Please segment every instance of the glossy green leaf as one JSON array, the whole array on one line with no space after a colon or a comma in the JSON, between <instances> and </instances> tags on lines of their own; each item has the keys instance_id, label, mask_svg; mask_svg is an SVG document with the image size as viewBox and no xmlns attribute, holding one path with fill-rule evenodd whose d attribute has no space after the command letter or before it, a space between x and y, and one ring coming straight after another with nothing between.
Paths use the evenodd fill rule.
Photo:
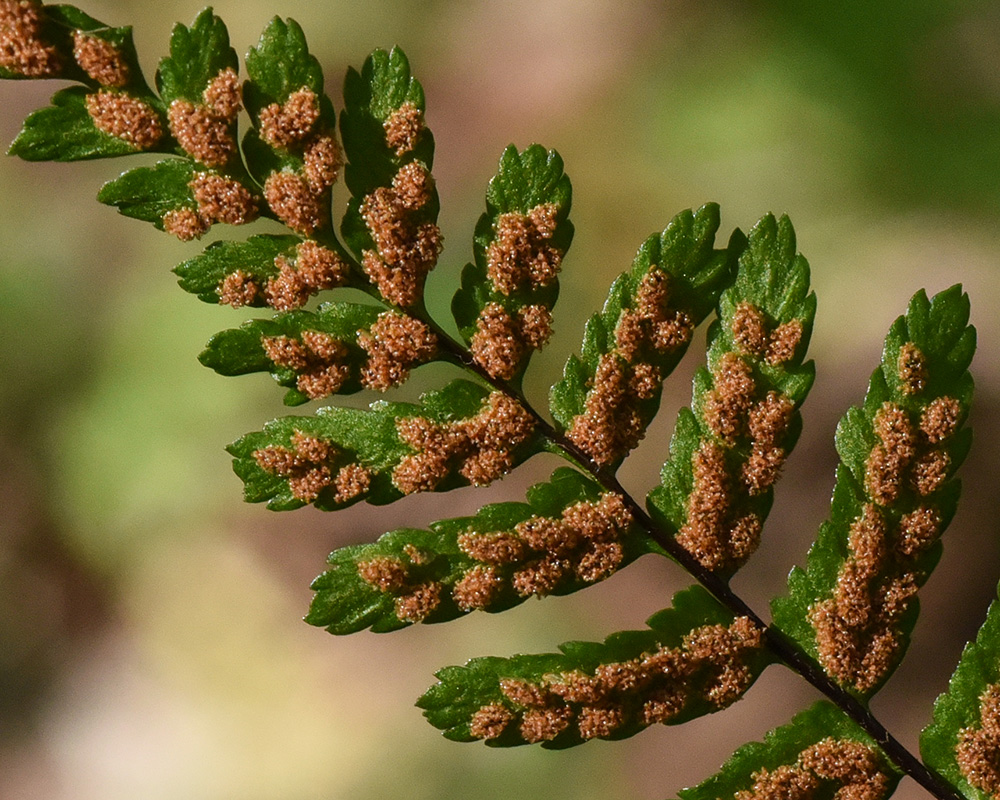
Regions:
<instances>
[{"instance_id":1,"label":"glossy green leaf","mask_svg":"<svg viewBox=\"0 0 1000 800\"><path fill-rule=\"evenodd\" d=\"M648 629L615 633L602 643L572 642L560 646L561 654L520 655L509 658L477 658L462 666L447 667L437 672L438 682L417 701L431 724L443 731L446 737L459 741L485 740L490 746L512 746L536 741L549 748L565 748L593 738L623 739L654 723L677 724L723 708L739 699L769 662L767 650L760 644L759 633L745 618L737 620L700 586L675 594L672 606L647 620ZM729 641L729 655L723 656L713 650Z\"/></svg>"},{"instance_id":2,"label":"glossy green leaf","mask_svg":"<svg viewBox=\"0 0 1000 800\"><path fill-rule=\"evenodd\" d=\"M992 775L997 775L996 765L1000 756L1000 741L982 728L996 730L996 692L1000 684L1000 602L993 601L974 642L966 645L947 690L935 700L932 723L921 733L920 749L925 762L959 790L961 794L974 800L994 800L996 794L989 791L990 784L976 776L973 766L984 767L969 755L977 749L993 764Z\"/></svg>"},{"instance_id":3,"label":"glossy green leaf","mask_svg":"<svg viewBox=\"0 0 1000 800\"><path fill-rule=\"evenodd\" d=\"M123 215L152 223L159 229L163 230L163 219L166 214L179 208L196 208L196 203L189 185L199 170L192 161L184 159L170 159L158 162L155 166L132 169L104 185L98 194L98 200L102 203L116 207Z\"/></svg>"},{"instance_id":4,"label":"glossy green leaf","mask_svg":"<svg viewBox=\"0 0 1000 800\"><path fill-rule=\"evenodd\" d=\"M0 66L0 79L61 78L85 82L89 80L85 72L77 65L73 56L73 34L75 30L92 31L102 29L111 32L130 31L130 28L118 29L110 28L74 6L66 5L48 5L44 6L40 3L32 3L39 12L39 26L33 31L26 31L35 47L50 48L55 55L55 69L50 73L35 75L24 75L12 68Z\"/></svg>"},{"instance_id":5,"label":"glossy green leaf","mask_svg":"<svg viewBox=\"0 0 1000 800\"><path fill-rule=\"evenodd\" d=\"M324 290L344 286L364 288L363 278L359 278L339 244L334 241L331 247L324 247L317 242L290 235L255 235L244 241L220 241L210 244L201 254L175 267L181 288L196 295L205 302L257 307L269 306L283 311L301 307L313 296ZM235 297L228 296L227 286L241 284L248 291Z\"/></svg>"},{"instance_id":6,"label":"glossy green leaf","mask_svg":"<svg viewBox=\"0 0 1000 800\"><path fill-rule=\"evenodd\" d=\"M198 360L223 375L230 376L269 371L279 385L290 388L284 399L285 405L297 405L334 394L352 394L364 388L390 388L386 386L375 387L366 374L373 357L361 343L383 313L393 314L375 306L349 303L329 303L320 307L317 312L295 311L279 314L270 320L250 320L237 329L223 331L213 336ZM393 371L399 373L395 386L404 381L411 368L430 359L430 353L414 362L403 361L399 352L382 355L375 353L373 358L391 361ZM281 356L276 362L267 351L269 346Z\"/></svg>"},{"instance_id":7,"label":"glossy green leaf","mask_svg":"<svg viewBox=\"0 0 1000 800\"><path fill-rule=\"evenodd\" d=\"M619 527L607 517L594 515L604 494L599 484L570 468L559 468L546 483L536 484L527 491L526 503L509 502L486 505L473 516L441 520L426 530L403 528L386 533L375 543L340 548L329 556L330 569L312 583L315 595L306 621L340 635L370 627L377 632L396 630L419 620L405 611L415 591L423 592L434 599L433 607L418 619L428 623L448 621L478 609L493 613L505 611L533 596L570 594L595 584L657 547L634 525ZM541 541L517 533L539 525L562 521L565 510L571 509L568 527L582 514L601 523L585 533L560 526L556 553L544 548ZM390 578L383 585L361 574L380 575L379 568ZM476 541L502 542L502 547L475 549ZM551 566L547 581L538 581L541 571Z\"/></svg>"},{"instance_id":8,"label":"glossy green leaf","mask_svg":"<svg viewBox=\"0 0 1000 800\"><path fill-rule=\"evenodd\" d=\"M395 48L390 51L376 50L367 59L360 73L352 69L348 69L344 89L344 110L341 115L340 128L346 158L345 181L351 196L341 227L345 242L359 260L366 251L376 252L378 248L362 214L362 207L366 199L380 189L384 192L391 189L394 180L404 166L417 163L429 173L433 165L433 136L423 122L425 103L422 86L411 74L408 60L402 50ZM419 206L400 215L403 225L410 229L410 236L423 225L433 225L437 218L439 203L436 190L430 180L427 198ZM413 115L413 130L409 141L394 147L387 126L390 121L408 110Z\"/></svg>"},{"instance_id":9,"label":"glossy green leaf","mask_svg":"<svg viewBox=\"0 0 1000 800\"><path fill-rule=\"evenodd\" d=\"M230 46L228 32L224 22L207 7L195 19L190 28L179 23L174 26L170 42L170 56L161 60L157 73L157 88L166 103L179 99L197 104L202 102L204 89L225 69L237 70L239 65L237 54Z\"/></svg>"},{"instance_id":10,"label":"glossy green leaf","mask_svg":"<svg viewBox=\"0 0 1000 800\"><path fill-rule=\"evenodd\" d=\"M347 72L344 88L344 108L340 122L343 143L348 161L345 178L349 191L358 201L378 187L390 185L402 161L419 160L430 169L433 165L433 136L427 127L421 128L413 148L399 157L387 141L384 125L393 113L407 102L421 112L425 111L425 100L422 85L411 75L408 59L398 46L390 51L376 50L366 60L360 73L351 68Z\"/></svg>"},{"instance_id":11,"label":"glossy green leaf","mask_svg":"<svg viewBox=\"0 0 1000 800\"><path fill-rule=\"evenodd\" d=\"M234 469L244 482L247 502L266 502L271 510L290 510L312 502L324 511L339 508L363 498L371 504L388 504L411 492L426 490L443 491L472 483L482 484L500 476L501 466L512 467L539 451L544 443L531 429L533 422L520 410L518 426L508 420L489 428L477 427L489 412L491 399L501 399L479 385L458 379L439 391L424 394L419 404L376 402L368 410L334 407L320 409L315 417L286 417L269 422L261 432L248 434L227 448L234 458ZM405 421L416 418L428 421L424 427L438 431L458 431L450 450L444 450L440 439L429 434L422 445L408 445L400 431ZM342 469L364 469L366 488L345 499L337 499L341 488L335 483ZM265 450L295 464L291 476L263 468L260 453ZM484 455L497 455L492 473L471 472ZM305 449L318 449L311 441L295 445L301 437L321 441L322 457L310 458ZM294 485L314 484L324 476L326 483L314 493ZM500 410L500 414L512 411L510 400Z\"/></svg>"},{"instance_id":12,"label":"glossy green leaf","mask_svg":"<svg viewBox=\"0 0 1000 800\"><path fill-rule=\"evenodd\" d=\"M539 340L532 345L530 329L540 326L548 331L552 308L558 296L558 280L554 277L572 240L573 227L568 218L571 202L571 186L558 153L533 145L520 153L510 145L501 158L497 174L491 179L486 193L487 209L477 223L474 244L475 262L464 267L461 286L453 298L452 311L465 342L472 344L473 353L490 374L519 386L532 352L546 343L548 332L535 336ZM487 327L486 319L494 319L500 330Z\"/></svg>"},{"instance_id":13,"label":"glossy green leaf","mask_svg":"<svg viewBox=\"0 0 1000 800\"><path fill-rule=\"evenodd\" d=\"M243 149L251 173L262 185L272 171L286 169L301 171L304 164L303 152L318 135L333 136L337 120L333 105L325 93L322 69L317 59L310 54L303 31L294 20L284 21L275 17L264 31L258 44L248 52L246 62L249 79L243 86L243 99L254 126L244 138ZM274 146L263 140L260 131L260 112L270 106L286 104L290 97L304 90L311 92L315 97L317 117L310 125L309 132L282 146Z\"/></svg>"},{"instance_id":14,"label":"glossy green leaf","mask_svg":"<svg viewBox=\"0 0 1000 800\"><path fill-rule=\"evenodd\" d=\"M52 99L52 105L29 115L21 131L9 149L10 154L32 161L52 160L68 161L125 155L146 150L165 152L164 137L155 142L149 141L140 146L132 143L127 136L118 136L98 129L87 109L87 97L97 91L111 97L122 95L143 106L146 114L160 130L165 130L164 106L148 87L139 64L130 27L112 28L71 6L47 6L43 12L42 39L51 43L59 57L60 71L58 76L87 84L58 91ZM110 51L104 56L115 55L104 72L97 71L97 66L82 56L82 63L94 72L93 76L77 63L74 53L75 37L79 32ZM16 77L13 73L0 67L0 77Z\"/></svg>"},{"instance_id":15,"label":"glossy green leaf","mask_svg":"<svg viewBox=\"0 0 1000 800\"><path fill-rule=\"evenodd\" d=\"M27 117L21 131L10 147L9 153L29 161L59 161L63 162L128 155L144 151L126 140L101 131L95 125L86 107L86 98L90 93L84 87L72 87L56 93L52 99L52 105L34 112Z\"/></svg>"},{"instance_id":16,"label":"glossy green leaf","mask_svg":"<svg viewBox=\"0 0 1000 800\"><path fill-rule=\"evenodd\" d=\"M800 774L799 780L814 788L796 797L827 797L847 785L854 785L866 794L847 794L843 796L862 796L882 799L890 796L903 774L888 761L871 738L841 711L827 701L820 701L807 710L796 715L790 723L768 732L763 741L746 744L735 752L717 774L697 785L679 792L680 800L732 800L741 792L750 792L759 778L782 769L790 769ZM809 768L808 754L803 765L799 757L819 743L826 743L828 752L836 752L837 746L847 744L847 752L857 760L852 765L847 758L843 769L848 778L836 778L821 774L826 771L822 766L818 772ZM779 786L774 786L771 790L754 796L785 797ZM831 773L839 767L834 761L826 766ZM859 762L871 771L856 768ZM868 751L861 750L853 743L861 745Z\"/></svg>"},{"instance_id":17,"label":"glossy green leaf","mask_svg":"<svg viewBox=\"0 0 1000 800\"><path fill-rule=\"evenodd\" d=\"M219 288L226 276L240 270L260 285L266 284L267 280L279 274L279 269L274 260L280 256L291 259L295 249L303 240L296 236L255 235L244 241L223 241L213 242L199 255L175 267L174 271L179 277L178 283L182 289L198 296L200 300L210 303L219 303ZM249 305L260 307L266 305L264 295L258 295Z\"/></svg>"},{"instance_id":18,"label":"glossy green leaf","mask_svg":"<svg viewBox=\"0 0 1000 800\"><path fill-rule=\"evenodd\" d=\"M650 511L661 527L678 535L678 540L705 568L728 575L743 564L756 547L760 531L770 509L779 469L794 445L801 429L800 408L814 380L813 362L803 362L815 314L815 295L809 292L809 264L796 252L794 231L787 217L777 220L769 214L753 227L740 257L735 282L719 297L719 316L708 331L708 368L701 367L695 375L691 409L681 409L670 446L670 457L661 471L661 484L647 496ZM709 501L713 483L726 487L722 496Z\"/></svg>"},{"instance_id":19,"label":"glossy green leaf","mask_svg":"<svg viewBox=\"0 0 1000 800\"><path fill-rule=\"evenodd\" d=\"M247 52L246 65L250 79L244 89L244 100L251 115L258 115L261 109L271 103L284 103L294 91L306 87L321 97L324 92L324 79L321 66L316 58L310 54L304 34L300 26L292 19L285 21L275 17L264 31L258 44Z\"/></svg>"},{"instance_id":20,"label":"glossy green leaf","mask_svg":"<svg viewBox=\"0 0 1000 800\"><path fill-rule=\"evenodd\" d=\"M106 25L76 8L67 5L45 6L45 12L51 21L65 30L70 42L74 33L78 31L86 32L108 43L114 47L127 72L127 79L118 88L133 96L139 97L155 104L157 99L146 81L136 53L131 26L115 27ZM100 86L99 82L74 63L71 68L73 73L65 75L93 87ZM68 52L72 53L72 46Z\"/></svg>"},{"instance_id":21,"label":"glossy green leaf","mask_svg":"<svg viewBox=\"0 0 1000 800\"><path fill-rule=\"evenodd\" d=\"M921 291L911 300L906 315L895 320L886 339L881 365L874 371L862 407L852 407L837 426L836 443L840 459L829 519L821 528L804 568L795 568L789 576L789 594L772 601L774 622L861 698L873 695L890 675L905 652L919 608L913 592L924 583L941 555L940 538L955 512L960 486L954 475L970 446L970 432L963 429L974 387L968 369L975 347L975 329L968 325L969 302L957 285L930 299ZM885 409L895 409L897 430L904 431L909 443L901 446L893 483L879 477L889 468L880 465L878 451L893 452L879 433L879 419L887 419ZM856 593L845 571L863 569L869 583L860 596L866 597L867 622L858 626L835 622L845 612L832 610L836 604L848 603L846 592ZM922 355L920 388L916 390L900 360L913 347ZM871 539L873 566L862 567L851 536ZM842 626L841 638L819 640L816 624ZM945 429L935 432L929 422L944 409ZM845 660L846 651L859 654ZM822 614L828 622L817 623Z\"/></svg>"},{"instance_id":22,"label":"glossy green leaf","mask_svg":"<svg viewBox=\"0 0 1000 800\"><path fill-rule=\"evenodd\" d=\"M615 443L603 454L588 446L578 430L570 435L603 466L616 468L639 439L658 410L662 380L674 369L686 350L689 339L658 347L650 342L643 342L635 354L624 352L619 346L616 331L637 316L638 296L643 282L661 281L667 286L667 295L658 302L656 313L666 319L686 319L692 329L714 309L720 293L733 279L736 258L742 246L742 234L735 233L727 251L714 249L715 236L719 226L719 208L710 203L694 212L686 211L677 215L662 233L650 236L640 248L630 270L616 278L601 312L591 317L586 326L581 354L570 356L561 379L551 388L550 408L559 428L573 432L575 426L584 425L588 399L593 392L595 378L601 365L617 361L628 378L634 381L638 365L649 373L650 385L641 397L629 389L624 402L616 403L613 417L595 423L610 430L607 439ZM655 324L650 320L638 323L650 329Z\"/></svg>"}]
</instances>

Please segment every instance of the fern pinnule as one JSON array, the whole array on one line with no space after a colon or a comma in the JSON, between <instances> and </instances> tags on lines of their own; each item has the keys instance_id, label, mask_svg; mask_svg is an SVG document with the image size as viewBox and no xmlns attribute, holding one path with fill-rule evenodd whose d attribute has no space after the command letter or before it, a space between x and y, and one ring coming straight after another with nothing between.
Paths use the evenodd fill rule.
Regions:
<instances>
[{"instance_id":1,"label":"fern pinnule","mask_svg":"<svg viewBox=\"0 0 1000 800\"><path fill-rule=\"evenodd\" d=\"M964 459L971 441L970 432L963 428L974 388L968 368L975 346L975 329L968 325L969 301L957 285L929 300L922 291L913 297L906 315L896 320L887 337L881 365L874 373L863 406L850 409L838 427L836 442L841 458L829 521L822 527L805 569L795 569L789 577L789 596L773 602L774 622L818 659L830 676L860 696L870 696L884 683L904 653L917 614L916 591L924 583L941 555L940 537L954 515L959 488L954 472Z\"/></svg>"}]
</instances>

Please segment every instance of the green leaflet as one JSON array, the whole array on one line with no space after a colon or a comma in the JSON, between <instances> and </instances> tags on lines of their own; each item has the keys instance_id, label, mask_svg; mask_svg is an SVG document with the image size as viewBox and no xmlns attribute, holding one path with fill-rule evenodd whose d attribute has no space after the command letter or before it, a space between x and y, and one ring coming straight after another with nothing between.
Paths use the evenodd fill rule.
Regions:
<instances>
[{"instance_id":1,"label":"green leaflet","mask_svg":"<svg viewBox=\"0 0 1000 800\"><path fill-rule=\"evenodd\" d=\"M478 362L494 377L504 379L519 387L532 351L545 345L550 333L551 310L558 295L557 271L572 239L573 227L568 218L571 202L571 186L558 154L534 144L521 153L512 145L503 152L497 174L490 180L486 195L487 209L477 223L474 241L475 262L464 267L461 287L453 297L452 310L460 332Z\"/></svg>"},{"instance_id":2,"label":"green leaflet","mask_svg":"<svg viewBox=\"0 0 1000 800\"><path fill-rule=\"evenodd\" d=\"M715 236L719 226L719 208L713 203L696 210L679 213L661 233L650 236L639 249L631 269L615 280L602 311L592 317L586 325L581 356L570 356L561 379L552 387L549 406L559 427L570 432L570 436L601 466L616 468L641 437L658 408L662 380L675 368L690 342L690 331L714 309L720 292L734 279L735 259L743 245L742 235L735 232L728 251L714 249ZM638 394L632 387L619 386L627 401L614 404L617 412L608 419L587 411L587 403L599 404L601 395L593 386L600 370L603 386L615 383L607 375L618 369L620 382L641 384ZM592 440L612 443L605 451L591 444Z\"/></svg>"},{"instance_id":3,"label":"green leaflet","mask_svg":"<svg viewBox=\"0 0 1000 800\"><path fill-rule=\"evenodd\" d=\"M213 242L199 255L178 265L173 271L178 275L180 288L196 295L202 301L215 304L220 302L220 286L226 277L240 270L260 286L266 285L268 279L277 276L280 271L274 260L280 256L294 261L295 247L303 241L299 236L255 235L244 241L223 241ZM261 292L250 302L244 304L259 307L267 305L265 297Z\"/></svg>"},{"instance_id":4,"label":"green leaflet","mask_svg":"<svg viewBox=\"0 0 1000 800\"><path fill-rule=\"evenodd\" d=\"M314 312L296 311L276 315L272 320L249 320L239 328L223 331L213 336L198 360L223 375L239 375L257 372L270 372L279 385L290 387L284 399L285 405L297 405L336 394L350 394L366 388L384 391L405 381L411 368L437 357L436 338L423 323L373 306L348 303L327 303Z\"/></svg>"},{"instance_id":5,"label":"green leaflet","mask_svg":"<svg viewBox=\"0 0 1000 800\"><path fill-rule=\"evenodd\" d=\"M301 342L303 332L317 332L329 335L349 347L349 352L343 354L337 363L353 369L338 393L344 394L353 393L361 389L358 373L365 354L355 343L356 334L374 323L380 310L372 306L344 303L333 303L322 306L317 312L297 311L279 314L270 320L256 319L245 322L240 328L223 331L212 336L199 358L201 363L223 375L230 376L269 371L280 386L292 387L285 397L285 405L298 405L311 399L294 387L300 371L277 363L268 356L262 340L282 337Z\"/></svg>"},{"instance_id":6,"label":"green leaflet","mask_svg":"<svg viewBox=\"0 0 1000 800\"><path fill-rule=\"evenodd\" d=\"M254 221L259 213L259 200L244 184L246 179L239 164L223 173L201 168L193 158L163 160L152 167L143 167L127 171L118 178L106 183L98 193L98 201L116 207L123 215L150 222L184 241L200 237L213 225L220 222L235 225L241 225ZM234 305L260 305L248 299Z\"/></svg>"},{"instance_id":7,"label":"green leaflet","mask_svg":"<svg viewBox=\"0 0 1000 800\"><path fill-rule=\"evenodd\" d=\"M39 60L41 64L51 63L53 67L52 71L23 74L13 68L0 67L0 79L61 78L85 82L90 80L87 75L77 64L73 56L73 30L95 31L101 28L116 35L120 32L130 32L130 28L109 28L103 23L91 17L84 12L70 5L52 5L44 6L40 3L32 3L39 11L39 23L30 33L30 40L33 45L40 48L50 48L56 57L53 62L43 57ZM36 50L33 55L37 58L40 52Z\"/></svg>"},{"instance_id":8,"label":"green leaflet","mask_svg":"<svg viewBox=\"0 0 1000 800\"><path fill-rule=\"evenodd\" d=\"M61 64L59 76L86 84L59 91L52 97L52 106L30 113L8 153L30 161L69 161L126 155L144 151L168 152L162 133L165 128L164 107L146 83L135 52L131 27L108 27L71 6L48 6L45 10L42 38L52 44ZM114 103L129 103L130 113L119 115L133 119L133 126L110 122ZM0 77L15 77L11 72L0 69Z\"/></svg>"},{"instance_id":9,"label":"green leaflet","mask_svg":"<svg viewBox=\"0 0 1000 800\"><path fill-rule=\"evenodd\" d=\"M1000 744L995 734L991 737L983 728L991 728L996 732L996 690L1000 682L1000 604L994 600L974 642L966 645L946 692L935 700L932 723L925 728L920 737L920 751L927 765L936 770L965 796L977 800L994 800L996 794L990 790L995 784L976 778L971 766L977 766L983 774L996 776L996 768L991 769L971 756L974 749L978 749L996 765ZM983 698L989 698L984 705Z\"/></svg>"},{"instance_id":10,"label":"green leaflet","mask_svg":"<svg viewBox=\"0 0 1000 800\"><path fill-rule=\"evenodd\" d=\"M190 219L183 226L172 220L167 229L185 240L201 235L212 223L220 221L239 225L257 217L259 210L255 197L257 189L246 173L238 146L238 116L241 104L238 76L239 63L236 53L229 45L228 33L223 21L206 8L196 18L190 28L177 23L171 33L170 56L161 60L156 77L157 88L168 107L167 114L170 132L177 144L176 153L190 158L206 168L214 183L197 191L199 224Z\"/></svg>"},{"instance_id":11,"label":"green leaflet","mask_svg":"<svg viewBox=\"0 0 1000 800\"><path fill-rule=\"evenodd\" d=\"M160 61L156 77L157 89L167 104L179 99L196 104L203 102L203 93L210 82L226 69L237 70L239 65L237 54L230 46L227 28L221 18L213 14L211 8L206 8L195 19L190 28L179 23L174 26L170 42L170 55Z\"/></svg>"},{"instance_id":12,"label":"green leaflet","mask_svg":"<svg viewBox=\"0 0 1000 800\"><path fill-rule=\"evenodd\" d=\"M806 775L812 790L800 796L825 797L847 785L854 784L867 791L862 796L877 800L889 797L903 775L886 760L871 738L842 712L827 701L821 701L794 717L790 723L768 732L763 741L746 744L735 752L718 773L696 786L679 792L680 800L731 800L740 792L750 792L763 772L772 773L781 768L790 768ZM847 769L845 778L835 778L825 775L822 766L818 771L808 768L816 763L807 756L800 763L800 757L816 744L826 742L827 755L836 754L838 745L847 744L845 755L853 756L861 764L872 769ZM769 797L784 797L775 784L769 792L765 790L754 796Z\"/></svg>"},{"instance_id":13,"label":"green leaflet","mask_svg":"<svg viewBox=\"0 0 1000 800\"><path fill-rule=\"evenodd\" d=\"M77 31L86 32L110 45L115 49L117 57L124 68L123 80L114 87L135 96L156 102L156 98L146 81L140 66L134 44L131 26L115 27L106 25L70 5L45 6L45 13L51 25L61 28L58 38L66 37L61 47L66 47L66 70L61 77L71 78L95 88L103 83L93 76L73 56L73 34Z\"/></svg>"},{"instance_id":14,"label":"green leaflet","mask_svg":"<svg viewBox=\"0 0 1000 800\"><path fill-rule=\"evenodd\" d=\"M244 101L250 114L257 116L262 108L271 103L284 103L293 92L305 87L322 96L324 89L324 79L321 66L316 58L309 53L304 33L298 23L291 19L284 21L275 16L262 34L258 44L249 51L246 58L246 66L251 79L244 88Z\"/></svg>"},{"instance_id":15,"label":"green leaflet","mask_svg":"<svg viewBox=\"0 0 1000 800\"><path fill-rule=\"evenodd\" d=\"M375 50L366 60L360 73L349 67L344 86L344 107L340 123L343 144L349 163L345 170L345 180L352 196L358 201L378 187L389 185L403 161L419 160L429 169L433 166L434 141L430 130L420 124L414 131L415 137L410 148L399 155L387 140L385 124L401 107L408 103L420 112L425 112L425 100L422 85L411 75L408 59L398 46L390 51ZM351 248L360 254L360 248L348 237Z\"/></svg>"},{"instance_id":16,"label":"green leaflet","mask_svg":"<svg viewBox=\"0 0 1000 800\"><path fill-rule=\"evenodd\" d=\"M815 378L813 362L803 362L815 314L815 295L809 292L809 271L807 261L796 253L794 232L788 219L768 215L753 226L741 256L735 281L719 298L719 317L709 329L708 368L700 368L695 376L691 409L681 409L670 446L670 458L661 471L661 484L647 496L650 513L666 530L677 532L678 542L707 569L731 575L755 549L773 498L773 486L782 464L798 438L802 421L798 411Z\"/></svg>"},{"instance_id":17,"label":"green leaflet","mask_svg":"<svg viewBox=\"0 0 1000 800\"><path fill-rule=\"evenodd\" d=\"M618 520L621 509L614 507L615 495L605 495L600 485L574 470L559 467L547 482L534 485L527 492L527 503L508 502L486 505L474 516L442 520L423 530L403 528L384 534L375 543L344 547L330 554L330 569L314 581L312 588L316 593L305 621L336 634L347 634L369 627L376 632L396 630L417 621L444 622L478 609L494 613L510 609L532 596L568 594L589 587L657 547L635 526Z\"/></svg>"},{"instance_id":18,"label":"green leaflet","mask_svg":"<svg viewBox=\"0 0 1000 800\"><path fill-rule=\"evenodd\" d=\"M313 163L320 148L327 148L335 163L327 166L334 177L315 183L313 194L323 197L323 228L329 224L329 189L340 167L340 150L334 139L336 116L333 105L325 93L322 69L315 57L309 53L303 31L295 21L274 18L263 33L259 42L247 53L246 64L250 79L243 86L243 98L254 127L244 137L243 148L250 172L261 185L272 172L286 169L300 174L307 163ZM262 111L266 118L262 124Z\"/></svg>"},{"instance_id":19,"label":"green leaflet","mask_svg":"<svg viewBox=\"0 0 1000 800\"><path fill-rule=\"evenodd\" d=\"M333 407L320 409L315 417L286 417L269 422L262 431L245 435L226 449L234 456L234 469L244 482L247 502L267 502L270 510L290 510L312 501L318 509L333 510L363 499L372 504L386 504L414 491L442 491L468 484L485 485L539 451L544 443L534 431L534 420L512 400L468 381L456 380L439 391L423 394L420 404L377 402L368 410Z\"/></svg>"},{"instance_id":20,"label":"green leaflet","mask_svg":"<svg viewBox=\"0 0 1000 800\"><path fill-rule=\"evenodd\" d=\"M477 658L462 666L446 667L437 673L438 682L417 701L431 724L443 731L446 737L459 741L485 740L490 746L508 746L537 742L548 748L565 748L593 738L619 739L629 737L653 723L677 724L720 709L738 700L769 662L769 655L760 642L760 632L745 617L737 620L700 586L675 594L672 606L647 620L648 629L615 633L601 643L571 642L560 646L561 654L521 655L508 658ZM728 646L729 656L720 657L720 648Z\"/></svg>"},{"instance_id":21,"label":"green leaflet","mask_svg":"<svg viewBox=\"0 0 1000 800\"><path fill-rule=\"evenodd\" d=\"M161 161L152 167L141 167L127 171L117 178L104 184L98 194L99 202L116 207L125 216L153 223L161 231L164 227L164 215L179 208L195 208L196 202L189 184L198 173L196 165L188 159L170 159Z\"/></svg>"},{"instance_id":22,"label":"green leaflet","mask_svg":"<svg viewBox=\"0 0 1000 800\"><path fill-rule=\"evenodd\" d=\"M281 311L302 307L314 294L340 286L364 288L338 243L334 242L327 248L314 241L291 235L268 235L251 236L247 241L214 241L201 254L173 268L181 288L196 295L204 302L229 304L235 306L270 307Z\"/></svg>"},{"instance_id":23,"label":"green leaflet","mask_svg":"<svg viewBox=\"0 0 1000 800\"><path fill-rule=\"evenodd\" d=\"M422 303L425 276L435 266L443 243L436 221L440 205L430 170L433 162L433 137L424 124L424 93L418 81L411 77L408 61L399 47L389 52L376 49L366 61L360 74L351 68L346 75L340 128L346 158L345 181L351 195L340 229L348 247L363 264L366 274L387 302L408 308Z\"/></svg>"},{"instance_id":24,"label":"green leaflet","mask_svg":"<svg viewBox=\"0 0 1000 800\"><path fill-rule=\"evenodd\" d=\"M127 141L99 130L87 110L86 99L90 93L85 87L73 87L58 92L53 96L51 106L34 112L27 117L23 127L7 152L29 161L58 161L62 162L127 155L143 151Z\"/></svg>"},{"instance_id":25,"label":"green leaflet","mask_svg":"<svg viewBox=\"0 0 1000 800\"><path fill-rule=\"evenodd\" d=\"M863 406L850 408L837 427L836 444L841 459L829 515L809 553L805 569L795 568L789 576L789 594L772 602L774 622L826 668L829 675L863 699L872 696L892 673L905 651L919 609L913 593L925 582L941 553L940 537L954 514L960 487L954 475L969 449L971 433L962 429L972 397L973 383L968 369L975 347L975 329L968 325L969 302L957 285L929 299L922 290L912 298L905 316L896 319L887 336L881 364L873 373ZM845 614L856 615L859 602L864 614L864 624L847 625Z\"/></svg>"}]
</instances>

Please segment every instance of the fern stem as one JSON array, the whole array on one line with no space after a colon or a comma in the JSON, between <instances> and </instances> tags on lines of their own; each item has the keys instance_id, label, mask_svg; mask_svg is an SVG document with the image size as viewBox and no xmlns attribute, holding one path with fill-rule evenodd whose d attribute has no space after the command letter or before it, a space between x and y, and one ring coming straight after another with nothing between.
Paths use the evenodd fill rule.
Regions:
<instances>
[{"instance_id":1,"label":"fern stem","mask_svg":"<svg viewBox=\"0 0 1000 800\"><path fill-rule=\"evenodd\" d=\"M534 417L538 430L606 489L621 496L635 519L658 545L721 603L736 616L746 616L763 630L767 646L779 660L802 677L837 706L879 744L888 758L901 770L939 800L965 800L957 790L936 772L928 767L889 732L865 705L830 678L814 660L780 630L769 625L732 590L728 582L705 568L669 534L661 529L642 506L625 490L612 472L597 467L590 457L540 415L523 393L505 381L491 377L472 357L467 348L453 338L425 312L419 316L435 331L441 347L465 367L472 371L494 388L514 398Z\"/></svg>"}]
</instances>

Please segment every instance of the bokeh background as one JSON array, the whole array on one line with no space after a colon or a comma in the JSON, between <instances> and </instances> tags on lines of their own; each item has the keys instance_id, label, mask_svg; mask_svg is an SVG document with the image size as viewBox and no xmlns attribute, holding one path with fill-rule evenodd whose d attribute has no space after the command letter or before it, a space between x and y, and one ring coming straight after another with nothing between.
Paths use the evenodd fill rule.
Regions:
<instances>
[{"instance_id":1,"label":"bokeh background","mask_svg":"<svg viewBox=\"0 0 1000 800\"><path fill-rule=\"evenodd\" d=\"M335 639L300 622L328 551L390 529L472 511L485 500L517 499L555 465L541 457L490 490L411 498L386 508L276 514L243 503L223 445L283 412L281 393L265 375L223 380L194 359L212 332L239 324L241 313L200 303L177 289L169 268L199 252L93 201L98 185L132 163L29 164L0 159L0 796L17 800L447 798L664 798L705 777L745 740L758 737L816 698L805 682L777 667L768 670L739 705L681 728L656 728L623 743L594 742L571 751L499 750L447 742L411 706L438 668L478 655L549 651L559 642L638 626L689 581L676 567L648 558L587 592L437 626ZM911 746L994 593L998 572L996 461L999 442L1000 328L1000 5L989 0L852 0L820 4L783 1L442 0L409 2L216 0L238 52L253 44L271 15L293 16L303 25L338 107L343 73L375 47L403 46L426 89L447 249L430 285L442 320L502 147L539 142L560 150L574 185L575 242L565 265L554 341L531 367L528 392L540 402L613 277L628 266L638 244L683 208L720 201L725 236L769 211L791 215L820 300L812 350L819 376L804 410L805 433L786 470L762 548L734 583L760 612L804 553L826 511L836 461L831 434L845 407L861 399L885 332L918 288L934 292L960 281L970 293L981 345L977 360L976 446L965 468L965 501L947 537L943 563L927 586L909 658L873 704L899 738ZM159 3L92 0L85 10L112 24L134 23L139 53L152 73L174 22L194 19L199 0ZM641 495L652 485L666 453L675 409L687 400L691 367L674 377L660 419L623 471L624 483ZM26 113L47 103L52 83L0 84L0 140L10 142ZM404 389L407 397L442 381L449 373L428 366ZM922 789L904 781L899 797L923 797Z\"/></svg>"}]
</instances>

